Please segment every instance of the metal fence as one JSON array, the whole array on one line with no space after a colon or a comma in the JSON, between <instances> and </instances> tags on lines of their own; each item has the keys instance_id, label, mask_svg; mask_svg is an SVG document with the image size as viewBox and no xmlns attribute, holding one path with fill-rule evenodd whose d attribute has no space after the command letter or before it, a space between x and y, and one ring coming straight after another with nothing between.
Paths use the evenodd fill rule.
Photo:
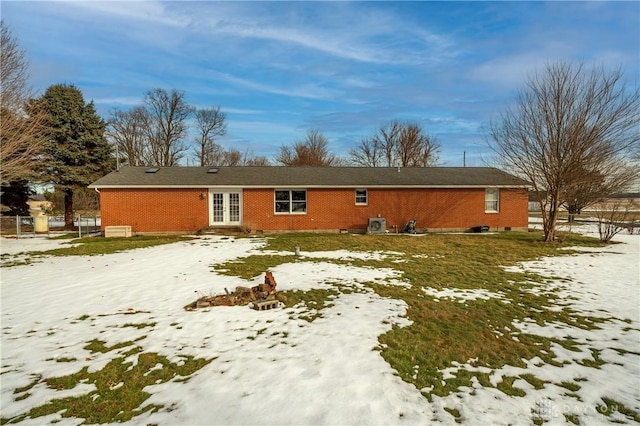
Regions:
<instances>
[{"instance_id":1,"label":"metal fence","mask_svg":"<svg viewBox=\"0 0 640 426\"><path fill-rule=\"evenodd\" d=\"M10 235L19 238L33 237L37 235L44 235L51 236L63 234L76 233L81 237L100 234L101 230L100 226L101 222L100 216L83 216L79 215L74 218L74 225L72 230L64 230L65 221L63 216L0 216L0 233L3 235Z\"/></svg>"}]
</instances>

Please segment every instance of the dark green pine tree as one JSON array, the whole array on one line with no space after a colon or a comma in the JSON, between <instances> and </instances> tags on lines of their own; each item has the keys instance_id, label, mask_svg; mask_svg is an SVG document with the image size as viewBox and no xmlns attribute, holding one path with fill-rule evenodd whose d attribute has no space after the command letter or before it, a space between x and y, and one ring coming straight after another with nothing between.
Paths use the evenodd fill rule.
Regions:
<instances>
[{"instance_id":1,"label":"dark green pine tree","mask_svg":"<svg viewBox=\"0 0 640 426\"><path fill-rule=\"evenodd\" d=\"M96 113L93 102L85 104L82 92L73 85L59 84L49 87L41 98L35 102L47 112L45 141L42 154L41 172L42 180L51 183L64 194L65 229L73 229L73 198L74 190L89 184L114 168L114 160L111 147L105 137L106 124Z\"/></svg>"}]
</instances>

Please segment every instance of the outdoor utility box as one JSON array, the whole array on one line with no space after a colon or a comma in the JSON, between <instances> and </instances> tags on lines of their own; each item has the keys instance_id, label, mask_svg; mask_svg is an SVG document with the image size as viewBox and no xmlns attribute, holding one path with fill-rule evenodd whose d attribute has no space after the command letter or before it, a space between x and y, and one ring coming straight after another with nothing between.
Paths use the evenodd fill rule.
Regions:
<instances>
[{"instance_id":1,"label":"outdoor utility box","mask_svg":"<svg viewBox=\"0 0 640 426\"><path fill-rule=\"evenodd\" d=\"M110 237L131 237L131 226L127 225L122 225L118 226L105 226L105 237L109 238Z\"/></svg>"},{"instance_id":2,"label":"outdoor utility box","mask_svg":"<svg viewBox=\"0 0 640 426\"><path fill-rule=\"evenodd\" d=\"M472 231L476 233L484 233L489 232L490 227L487 225L482 225L480 226L476 226L472 228Z\"/></svg>"},{"instance_id":3,"label":"outdoor utility box","mask_svg":"<svg viewBox=\"0 0 640 426\"><path fill-rule=\"evenodd\" d=\"M37 233L48 233L49 229L48 216L42 216L36 216L33 218L34 222L34 232Z\"/></svg>"},{"instance_id":4,"label":"outdoor utility box","mask_svg":"<svg viewBox=\"0 0 640 426\"><path fill-rule=\"evenodd\" d=\"M370 218L369 221L367 231L369 233L376 234L381 233L385 233L386 231L386 219L382 218Z\"/></svg>"}]
</instances>

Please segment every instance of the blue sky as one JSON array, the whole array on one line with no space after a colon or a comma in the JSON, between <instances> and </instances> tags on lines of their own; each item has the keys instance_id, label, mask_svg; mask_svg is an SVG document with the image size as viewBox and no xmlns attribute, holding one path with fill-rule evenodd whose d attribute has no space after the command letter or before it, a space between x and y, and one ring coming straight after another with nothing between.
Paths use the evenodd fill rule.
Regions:
<instances>
[{"instance_id":1,"label":"blue sky","mask_svg":"<svg viewBox=\"0 0 640 426\"><path fill-rule=\"evenodd\" d=\"M199 108L219 105L227 115L228 135L218 140L220 144L272 158L281 146L303 139L309 129L318 130L329 138L331 152L344 156L359 141L393 119L416 122L441 143L441 165L460 166L465 150L468 166L482 166L491 158L483 128L514 100L526 77L553 61L582 62L611 69L621 67L630 86L640 85L640 2L252 2L184 1L40 2L3 0L0 6L3 21L11 28L31 63L31 83L40 94L53 83L70 83L81 89L87 101L93 100L99 114L106 120L114 108L127 109L140 103L146 91L156 88L185 90L188 102Z\"/></svg>"}]
</instances>

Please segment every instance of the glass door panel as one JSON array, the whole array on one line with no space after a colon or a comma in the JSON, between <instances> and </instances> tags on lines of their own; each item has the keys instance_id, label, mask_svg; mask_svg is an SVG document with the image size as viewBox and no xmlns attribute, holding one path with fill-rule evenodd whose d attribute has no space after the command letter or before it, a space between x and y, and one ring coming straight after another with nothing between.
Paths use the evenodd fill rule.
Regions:
<instances>
[{"instance_id":1,"label":"glass door panel","mask_svg":"<svg viewBox=\"0 0 640 426\"><path fill-rule=\"evenodd\" d=\"M213 193L212 196L213 223L220 224L224 223L224 193Z\"/></svg>"},{"instance_id":2,"label":"glass door panel","mask_svg":"<svg viewBox=\"0 0 640 426\"><path fill-rule=\"evenodd\" d=\"M229 214L228 221L234 223L240 223L240 193L229 193Z\"/></svg>"}]
</instances>

